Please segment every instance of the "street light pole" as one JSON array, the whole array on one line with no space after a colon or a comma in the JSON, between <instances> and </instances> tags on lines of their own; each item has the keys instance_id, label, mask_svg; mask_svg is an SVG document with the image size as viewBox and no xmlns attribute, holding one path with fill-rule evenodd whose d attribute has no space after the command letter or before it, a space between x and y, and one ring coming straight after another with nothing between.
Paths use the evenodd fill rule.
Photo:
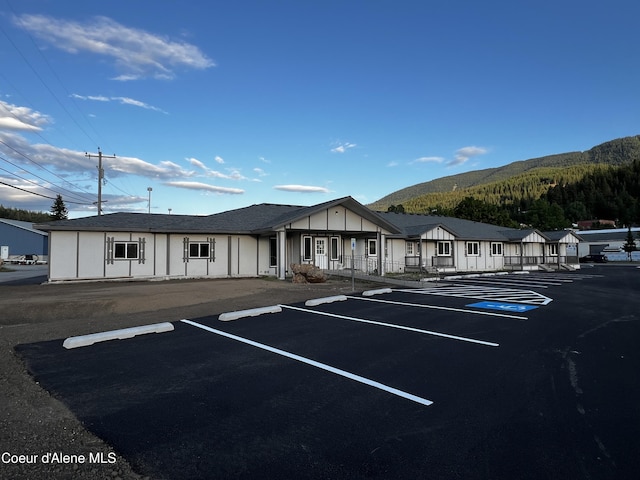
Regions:
<instances>
[{"instance_id":1,"label":"street light pole","mask_svg":"<svg viewBox=\"0 0 640 480\"><path fill-rule=\"evenodd\" d=\"M152 187L148 187L147 189L148 193L148 213L150 213L151 207L151 197Z\"/></svg>"}]
</instances>

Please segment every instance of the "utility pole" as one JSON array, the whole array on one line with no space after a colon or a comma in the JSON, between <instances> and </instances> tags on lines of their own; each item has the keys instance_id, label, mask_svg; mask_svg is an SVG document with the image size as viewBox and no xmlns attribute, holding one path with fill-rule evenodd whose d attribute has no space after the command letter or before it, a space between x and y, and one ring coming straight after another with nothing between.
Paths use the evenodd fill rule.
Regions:
<instances>
[{"instance_id":1,"label":"utility pole","mask_svg":"<svg viewBox=\"0 0 640 480\"><path fill-rule=\"evenodd\" d=\"M111 156L104 156L101 151L100 147L98 147L98 155L93 155L85 152L85 156L89 158L98 158L98 167L97 165L98 173L98 198L97 205L98 215L102 215L102 184L104 177L104 170L102 166L102 158L116 158L115 154Z\"/></svg>"}]
</instances>

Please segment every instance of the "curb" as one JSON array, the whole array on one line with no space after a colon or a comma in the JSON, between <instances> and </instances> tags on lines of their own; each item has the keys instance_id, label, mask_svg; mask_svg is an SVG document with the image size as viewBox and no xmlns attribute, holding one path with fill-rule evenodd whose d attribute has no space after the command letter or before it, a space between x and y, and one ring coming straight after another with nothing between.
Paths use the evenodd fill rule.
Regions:
<instances>
[{"instance_id":1,"label":"curb","mask_svg":"<svg viewBox=\"0 0 640 480\"><path fill-rule=\"evenodd\" d=\"M316 306L322 304L331 303L339 301L346 301L348 298L344 294L335 296L320 298L308 300L305 302L305 306Z\"/></svg>"},{"instance_id":2,"label":"curb","mask_svg":"<svg viewBox=\"0 0 640 480\"><path fill-rule=\"evenodd\" d=\"M138 335L153 333L161 333L175 330L173 324L166 322L161 323L122 329L85 335L72 337L67 338L63 343L64 348L69 349L92 345L96 343L112 340L133 338Z\"/></svg>"},{"instance_id":3,"label":"curb","mask_svg":"<svg viewBox=\"0 0 640 480\"><path fill-rule=\"evenodd\" d=\"M377 289L365 291L362 294L362 296L366 296L367 297L376 295L381 294L392 293L392 289L390 288L384 288L380 289Z\"/></svg>"},{"instance_id":4,"label":"curb","mask_svg":"<svg viewBox=\"0 0 640 480\"><path fill-rule=\"evenodd\" d=\"M235 320L246 317L258 316L263 314L272 313L280 313L282 309L278 304L273 306L256 308L252 309L230 312L223 313L219 315L218 320L223 321L230 321Z\"/></svg>"}]
</instances>

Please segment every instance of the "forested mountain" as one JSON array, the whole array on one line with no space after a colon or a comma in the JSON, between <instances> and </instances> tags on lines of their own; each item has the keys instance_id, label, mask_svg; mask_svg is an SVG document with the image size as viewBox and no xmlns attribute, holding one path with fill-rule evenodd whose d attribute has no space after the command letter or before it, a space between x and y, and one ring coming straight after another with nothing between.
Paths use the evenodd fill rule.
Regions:
<instances>
[{"instance_id":1,"label":"forested mountain","mask_svg":"<svg viewBox=\"0 0 640 480\"><path fill-rule=\"evenodd\" d=\"M475 171L449 176L418 184L397 191L369 205L374 210L386 211L390 206L402 204L408 212L421 213L429 206L442 205L451 207L467 196L479 196L490 202L496 202L498 197L504 202L512 203L522 198L535 199L555 184L577 180L576 175L587 173L598 165L614 166L627 164L640 157L640 135L613 140L605 143L584 152L572 152L519 161L500 167ZM440 196L435 193L447 194Z\"/></svg>"},{"instance_id":2,"label":"forested mountain","mask_svg":"<svg viewBox=\"0 0 640 480\"><path fill-rule=\"evenodd\" d=\"M612 168L607 165L587 164L581 164L568 167L545 167L535 168L503 180L451 191L426 194L409 199L401 204L407 213L423 213L435 209L453 209L464 197L472 197L487 203L506 206L513 205L524 207L520 202L538 199L554 186L577 182L586 175L598 169L607 168Z\"/></svg>"},{"instance_id":3,"label":"forested mountain","mask_svg":"<svg viewBox=\"0 0 640 480\"><path fill-rule=\"evenodd\" d=\"M640 224L640 158L630 164L617 167L597 169L589 173L578 181L564 184L559 184L549 189L540 199L551 205L557 205L562 208L565 218L570 221L597 219L606 219L615 220L622 226L636 225Z\"/></svg>"}]
</instances>

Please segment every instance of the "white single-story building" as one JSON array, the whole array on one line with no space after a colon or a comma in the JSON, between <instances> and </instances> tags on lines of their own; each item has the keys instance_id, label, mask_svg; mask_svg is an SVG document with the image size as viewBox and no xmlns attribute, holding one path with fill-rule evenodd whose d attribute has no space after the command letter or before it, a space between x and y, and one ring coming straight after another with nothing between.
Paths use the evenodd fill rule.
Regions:
<instances>
[{"instance_id":1,"label":"white single-story building","mask_svg":"<svg viewBox=\"0 0 640 480\"><path fill-rule=\"evenodd\" d=\"M581 239L571 231L551 232L543 232L533 229L523 230L498 226L457 218L426 215L417 215L393 213L382 213L382 217L401 228L401 235L388 235L387 260L394 266L386 271L405 269L419 269L433 272L441 271L480 272L504 270L534 270L554 268L579 268L576 245Z\"/></svg>"},{"instance_id":2,"label":"white single-story building","mask_svg":"<svg viewBox=\"0 0 640 480\"><path fill-rule=\"evenodd\" d=\"M207 216L120 213L51 222L37 227L49 233L49 281L112 279L130 279L215 278L273 276L283 279L290 275L291 263L312 263L325 270L357 269L369 273L385 274L423 268L428 271L493 271L507 269L538 269L546 265L578 265L577 259L567 257L567 243L580 240L569 236L555 241L539 231L512 229L452 218L374 212L349 196L311 206L260 204Z\"/></svg>"},{"instance_id":3,"label":"white single-story building","mask_svg":"<svg viewBox=\"0 0 640 480\"><path fill-rule=\"evenodd\" d=\"M207 216L120 213L51 222L38 227L49 233L49 281L137 278L157 278L238 277L273 276L284 280L292 263L313 263L324 269L342 269L351 258L352 242L356 254L377 265L382 263L381 245L386 235L400 233L395 226L350 197L347 197L307 207L270 204L260 204Z\"/></svg>"}]
</instances>

